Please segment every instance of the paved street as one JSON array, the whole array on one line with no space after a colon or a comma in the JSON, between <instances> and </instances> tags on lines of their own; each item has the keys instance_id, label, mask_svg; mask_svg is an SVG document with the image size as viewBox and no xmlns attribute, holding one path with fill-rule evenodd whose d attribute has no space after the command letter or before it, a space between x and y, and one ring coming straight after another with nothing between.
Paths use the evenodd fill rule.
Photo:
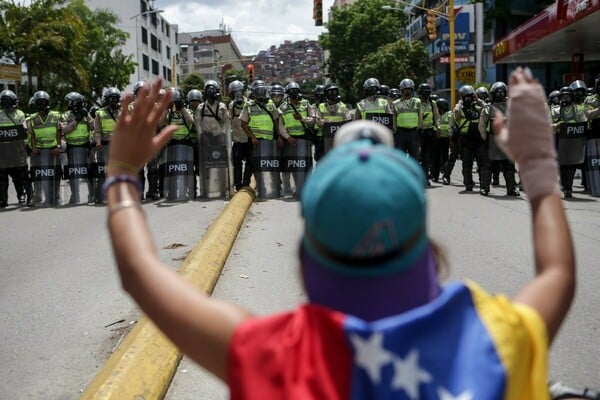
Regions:
<instances>
[{"instance_id":1,"label":"paved street","mask_svg":"<svg viewBox=\"0 0 600 400\"><path fill-rule=\"evenodd\" d=\"M75 399L90 381L129 327L139 316L135 306L120 288L108 244L104 207L81 206L55 209L10 209L0 213L3 228L0 238L0 344L0 364L4 367L0 377L0 399ZM504 198L505 188L493 188L489 198L462 192L462 187L436 185L428 190L430 235L446 248L451 262L449 273L450 278L470 277L490 291L501 291L512 295L533 273L527 200ZM302 227L298 202L275 200L252 204L213 296L241 303L259 315L292 308L304 299L297 269L296 253ZM596 385L600 380L600 357L598 335L600 331L600 273L598 265L600 199L577 193L577 179L575 198L565 202L577 249L579 285L575 304L553 347L551 355L551 376L575 386ZM169 206L153 203L144 206L163 260L175 268L224 207L224 202L215 200ZM166 399L227 399L227 390L184 358ZM177 243L185 245L171 249L162 248ZM455 170L454 183L458 183L458 170Z\"/></svg>"}]
</instances>

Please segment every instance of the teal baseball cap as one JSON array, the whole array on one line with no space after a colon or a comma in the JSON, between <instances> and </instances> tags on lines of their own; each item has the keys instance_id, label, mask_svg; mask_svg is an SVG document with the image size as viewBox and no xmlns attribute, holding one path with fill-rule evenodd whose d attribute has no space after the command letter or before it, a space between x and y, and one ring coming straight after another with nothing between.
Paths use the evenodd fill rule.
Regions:
<instances>
[{"instance_id":1,"label":"teal baseball cap","mask_svg":"<svg viewBox=\"0 0 600 400\"><path fill-rule=\"evenodd\" d=\"M424 184L426 180L421 166L405 153L369 139L360 139L343 144L329 152L318 164L307 180L302 192L301 207L305 228L301 249L310 259L312 264L346 276L367 277L384 277L405 270L418 263L429 249L426 222L426 198Z\"/></svg>"}]
</instances>

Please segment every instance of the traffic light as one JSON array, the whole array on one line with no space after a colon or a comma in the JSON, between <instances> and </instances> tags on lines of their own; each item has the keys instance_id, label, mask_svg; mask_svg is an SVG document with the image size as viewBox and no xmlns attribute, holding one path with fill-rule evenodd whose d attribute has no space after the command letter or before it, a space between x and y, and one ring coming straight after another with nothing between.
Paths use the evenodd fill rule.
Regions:
<instances>
[{"instance_id":1,"label":"traffic light","mask_svg":"<svg viewBox=\"0 0 600 400\"><path fill-rule=\"evenodd\" d=\"M254 66L253 64L249 64L247 67L248 77L248 83L250 84L253 82L254 78Z\"/></svg>"},{"instance_id":2,"label":"traffic light","mask_svg":"<svg viewBox=\"0 0 600 400\"><path fill-rule=\"evenodd\" d=\"M436 25L436 17L435 12L431 11L433 10L428 10L427 13L427 18L426 27L428 35L429 40L434 40L437 38Z\"/></svg>"},{"instance_id":3,"label":"traffic light","mask_svg":"<svg viewBox=\"0 0 600 400\"><path fill-rule=\"evenodd\" d=\"M322 0L313 0L313 18L315 22L315 26L322 26L323 24L323 5Z\"/></svg>"}]
</instances>

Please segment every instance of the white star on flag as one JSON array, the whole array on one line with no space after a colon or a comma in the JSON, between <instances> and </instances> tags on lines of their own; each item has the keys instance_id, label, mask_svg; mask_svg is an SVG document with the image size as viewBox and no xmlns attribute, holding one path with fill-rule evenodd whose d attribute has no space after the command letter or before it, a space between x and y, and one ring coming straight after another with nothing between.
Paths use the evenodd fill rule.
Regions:
<instances>
[{"instance_id":1,"label":"white star on flag","mask_svg":"<svg viewBox=\"0 0 600 400\"><path fill-rule=\"evenodd\" d=\"M355 349L355 364L365 369L372 382L379 383L381 376L381 367L391 362L394 355L383 348L383 334L378 332L373 334L370 338L365 340L358 335L353 334L349 337Z\"/></svg>"},{"instance_id":2,"label":"white star on flag","mask_svg":"<svg viewBox=\"0 0 600 400\"><path fill-rule=\"evenodd\" d=\"M419 357L418 350L412 349L404 360L399 357L395 357L393 362L395 372L392 384L393 389L402 389L406 392L410 399L419 399L419 392L418 388L421 383L426 383L431 381L431 375L425 370L420 368L418 364L418 359Z\"/></svg>"},{"instance_id":3,"label":"white star on flag","mask_svg":"<svg viewBox=\"0 0 600 400\"><path fill-rule=\"evenodd\" d=\"M473 394L468 390L462 393L456 397L454 396L448 391L442 387L441 386L438 390L438 395L440 399L441 400L472 400L473 396Z\"/></svg>"}]
</instances>

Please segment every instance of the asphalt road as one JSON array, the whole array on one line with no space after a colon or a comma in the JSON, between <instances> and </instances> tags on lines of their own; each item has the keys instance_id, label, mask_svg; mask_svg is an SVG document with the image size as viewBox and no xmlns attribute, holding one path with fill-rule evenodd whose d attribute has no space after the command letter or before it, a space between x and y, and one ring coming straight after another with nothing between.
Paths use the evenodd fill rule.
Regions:
<instances>
[{"instance_id":1,"label":"asphalt road","mask_svg":"<svg viewBox=\"0 0 600 400\"><path fill-rule=\"evenodd\" d=\"M120 287L108 243L104 208L85 206L67 208L17 209L12 206L0 213L0 319L0 399L76 399L139 315L137 309ZM462 192L462 187L436 185L428 190L430 235L446 248L450 260L449 279L469 277L490 291L512 294L533 275L528 202L523 199L504 198L504 188L493 188L489 198ZM240 303L259 315L293 308L305 299L298 274L296 256L302 225L298 202L274 200L252 204L213 296ZM579 282L576 301L551 351L551 377L576 386L599 386L600 378L600 290L599 252L600 200L576 192L574 199L564 202L576 244ZM213 200L168 206L154 202L144 206L163 261L175 268L224 207L224 201ZM227 388L183 358L166 399L227 399ZM171 250L163 247L184 244Z\"/></svg>"}]
</instances>

